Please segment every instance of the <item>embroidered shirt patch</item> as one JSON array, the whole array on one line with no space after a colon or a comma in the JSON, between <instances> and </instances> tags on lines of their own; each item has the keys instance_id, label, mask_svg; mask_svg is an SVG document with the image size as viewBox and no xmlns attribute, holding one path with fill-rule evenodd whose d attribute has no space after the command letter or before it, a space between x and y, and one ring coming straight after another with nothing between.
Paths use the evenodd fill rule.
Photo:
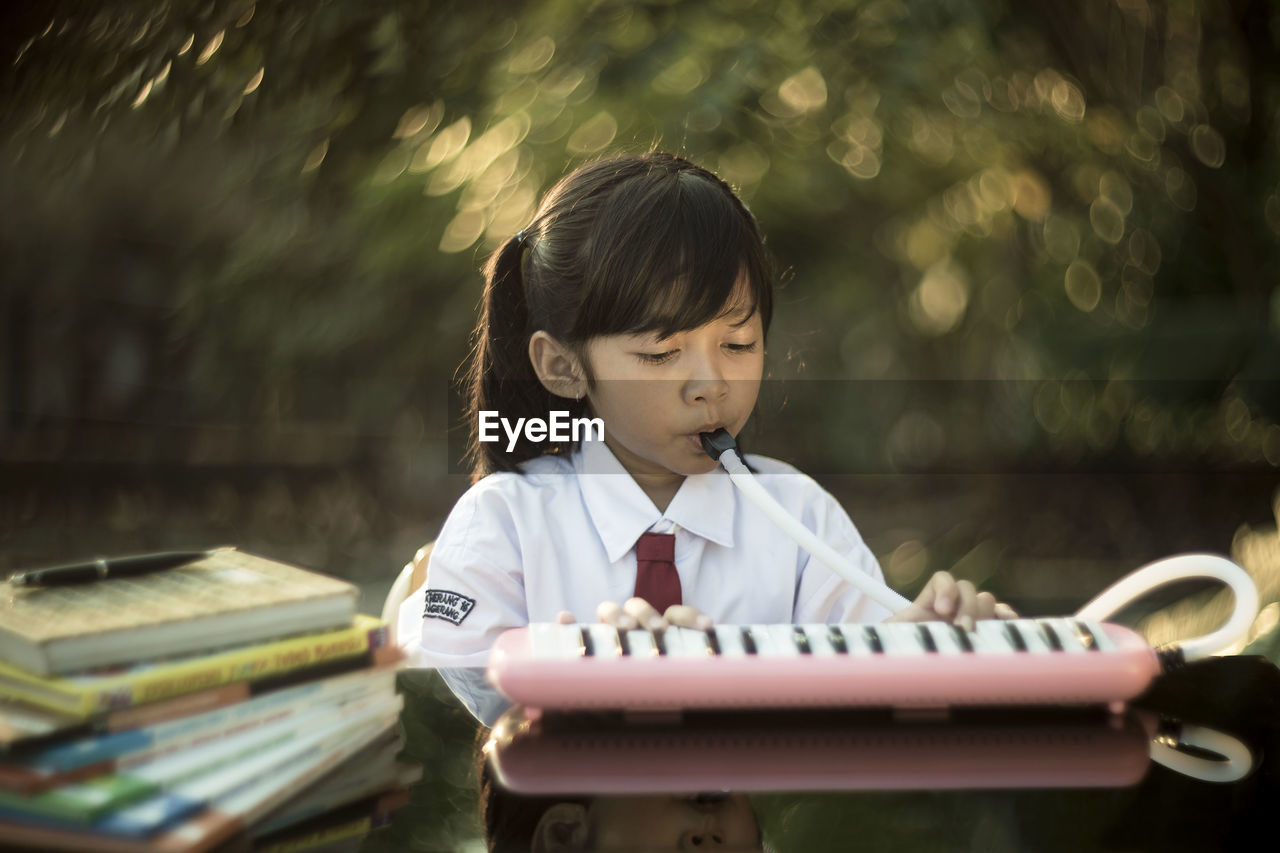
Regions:
<instances>
[{"instance_id":1,"label":"embroidered shirt patch","mask_svg":"<svg viewBox=\"0 0 1280 853\"><path fill-rule=\"evenodd\" d=\"M459 625L473 609L476 603L475 599L453 592L445 590L428 590L426 594L426 603L424 613L424 618L438 618Z\"/></svg>"}]
</instances>

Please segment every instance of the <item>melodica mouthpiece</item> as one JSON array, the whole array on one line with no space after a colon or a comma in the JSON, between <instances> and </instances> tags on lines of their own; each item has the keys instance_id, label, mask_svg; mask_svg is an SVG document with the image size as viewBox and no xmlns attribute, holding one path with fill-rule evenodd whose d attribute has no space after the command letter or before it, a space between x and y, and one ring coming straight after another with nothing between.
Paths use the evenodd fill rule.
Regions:
<instances>
[{"instance_id":1,"label":"melodica mouthpiece","mask_svg":"<svg viewBox=\"0 0 1280 853\"><path fill-rule=\"evenodd\" d=\"M718 462L725 451L732 450L738 453L740 459L742 454L738 450L737 444L733 437L723 428L719 428L709 433L700 433L700 440L704 451L714 460Z\"/></svg>"}]
</instances>

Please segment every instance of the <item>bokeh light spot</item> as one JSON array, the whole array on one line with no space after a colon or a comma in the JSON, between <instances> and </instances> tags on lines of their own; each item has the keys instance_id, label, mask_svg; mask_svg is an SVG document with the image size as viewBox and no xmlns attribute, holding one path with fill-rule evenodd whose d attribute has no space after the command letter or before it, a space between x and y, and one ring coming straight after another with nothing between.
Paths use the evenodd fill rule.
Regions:
<instances>
[{"instance_id":1,"label":"bokeh light spot","mask_svg":"<svg viewBox=\"0 0 1280 853\"><path fill-rule=\"evenodd\" d=\"M461 151L470 137L471 131L471 121L469 117L465 116L440 131L431 142L423 166L426 170L434 168L457 156Z\"/></svg>"},{"instance_id":2,"label":"bokeh light spot","mask_svg":"<svg viewBox=\"0 0 1280 853\"><path fill-rule=\"evenodd\" d=\"M423 134L433 133L438 126L443 117L444 107L443 101L438 100L430 105L417 105L406 110L402 115L393 134L394 139L403 139Z\"/></svg>"},{"instance_id":3,"label":"bokeh light spot","mask_svg":"<svg viewBox=\"0 0 1280 853\"><path fill-rule=\"evenodd\" d=\"M797 113L807 113L823 107L827 100L827 88L825 80L817 68L810 66L783 81L778 88L778 96L781 101Z\"/></svg>"},{"instance_id":4,"label":"bokeh light spot","mask_svg":"<svg viewBox=\"0 0 1280 853\"><path fill-rule=\"evenodd\" d=\"M519 75L535 73L545 67L553 58L556 48L556 42L548 36L542 36L519 51L508 63L508 71L513 74Z\"/></svg>"},{"instance_id":5,"label":"bokeh light spot","mask_svg":"<svg viewBox=\"0 0 1280 853\"><path fill-rule=\"evenodd\" d=\"M1178 92L1168 86L1161 86L1156 90L1154 98L1156 107L1169 122L1176 125L1183 121L1186 113L1185 104Z\"/></svg>"},{"instance_id":6,"label":"bokeh light spot","mask_svg":"<svg viewBox=\"0 0 1280 853\"><path fill-rule=\"evenodd\" d=\"M1090 223L1095 233L1103 240L1111 244L1118 244L1123 237L1125 232L1125 218L1123 213L1117 205L1110 199L1104 196L1099 196L1090 207Z\"/></svg>"},{"instance_id":7,"label":"bokeh light spot","mask_svg":"<svg viewBox=\"0 0 1280 853\"><path fill-rule=\"evenodd\" d=\"M1051 191L1046 181L1037 173L1030 169L1025 169L1014 175L1014 197L1013 208L1020 216L1030 221L1042 221L1048 213L1051 202Z\"/></svg>"},{"instance_id":8,"label":"bokeh light spot","mask_svg":"<svg viewBox=\"0 0 1280 853\"><path fill-rule=\"evenodd\" d=\"M1145 229L1137 228L1131 234L1128 246L1130 262L1149 276L1153 276L1159 269L1162 257L1160 244L1153 234Z\"/></svg>"},{"instance_id":9,"label":"bokeh light spot","mask_svg":"<svg viewBox=\"0 0 1280 853\"><path fill-rule=\"evenodd\" d=\"M248 82L243 90L243 94L247 95L256 91L260 86L264 77L265 68L261 66L258 70Z\"/></svg>"},{"instance_id":10,"label":"bokeh light spot","mask_svg":"<svg viewBox=\"0 0 1280 853\"><path fill-rule=\"evenodd\" d=\"M910 316L917 329L928 336L941 336L955 329L964 317L969 298L968 283L962 271L947 258L930 266L913 292L910 302Z\"/></svg>"},{"instance_id":11,"label":"bokeh light spot","mask_svg":"<svg viewBox=\"0 0 1280 853\"><path fill-rule=\"evenodd\" d=\"M566 148L570 153L582 155L597 152L609 145L616 136L618 128L617 121L609 111L601 111L580 125L567 140Z\"/></svg>"},{"instance_id":12,"label":"bokeh light spot","mask_svg":"<svg viewBox=\"0 0 1280 853\"><path fill-rule=\"evenodd\" d=\"M196 60L196 65L199 66L208 62L219 49L224 41L225 31L219 31L210 40L198 56Z\"/></svg>"},{"instance_id":13,"label":"bokeh light spot","mask_svg":"<svg viewBox=\"0 0 1280 853\"><path fill-rule=\"evenodd\" d=\"M654 78L652 85L656 92L668 95L681 96L689 94L705 82L710 71L700 57L685 55L669 66Z\"/></svg>"},{"instance_id":14,"label":"bokeh light spot","mask_svg":"<svg viewBox=\"0 0 1280 853\"><path fill-rule=\"evenodd\" d=\"M770 161L766 151L749 141L744 141L726 151L718 160L718 170L723 178L732 185L739 187L754 185L760 181L769 169Z\"/></svg>"},{"instance_id":15,"label":"bokeh light spot","mask_svg":"<svg viewBox=\"0 0 1280 853\"><path fill-rule=\"evenodd\" d=\"M1092 312L1098 306L1101 296L1101 282L1094 268L1087 260L1077 259L1070 264L1064 278L1066 293L1071 302L1081 311Z\"/></svg>"},{"instance_id":16,"label":"bokeh light spot","mask_svg":"<svg viewBox=\"0 0 1280 853\"><path fill-rule=\"evenodd\" d=\"M483 212L479 210L463 210L458 212L446 228L439 246L440 251L446 253L454 253L466 250L478 240L483 232L486 224Z\"/></svg>"},{"instance_id":17,"label":"bokeh light spot","mask_svg":"<svg viewBox=\"0 0 1280 853\"><path fill-rule=\"evenodd\" d=\"M1077 256L1080 245L1080 234L1074 223L1067 217L1051 215L1044 220L1043 233L1046 251L1053 260L1063 264L1070 264Z\"/></svg>"},{"instance_id":18,"label":"bokeh light spot","mask_svg":"<svg viewBox=\"0 0 1280 853\"><path fill-rule=\"evenodd\" d=\"M1054 86L1051 93L1051 100L1054 110L1063 119L1071 123L1077 123L1083 120L1085 113L1085 101L1082 91L1075 85L1064 79L1057 82Z\"/></svg>"},{"instance_id":19,"label":"bokeh light spot","mask_svg":"<svg viewBox=\"0 0 1280 853\"><path fill-rule=\"evenodd\" d=\"M1217 130L1206 124L1200 124L1193 128L1190 137L1190 145L1197 158L1205 165L1211 168L1219 168L1224 164L1226 151L1224 138Z\"/></svg>"}]
</instances>

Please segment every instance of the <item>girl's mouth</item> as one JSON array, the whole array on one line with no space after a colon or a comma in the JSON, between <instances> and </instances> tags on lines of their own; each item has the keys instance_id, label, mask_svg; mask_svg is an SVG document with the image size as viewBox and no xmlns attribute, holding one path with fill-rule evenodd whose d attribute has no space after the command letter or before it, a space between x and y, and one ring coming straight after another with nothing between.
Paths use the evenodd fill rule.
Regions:
<instances>
[{"instance_id":1,"label":"girl's mouth","mask_svg":"<svg viewBox=\"0 0 1280 853\"><path fill-rule=\"evenodd\" d=\"M704 434L712 432L721 427L718 425L685 435L686 439L695 450L700 454L705 455L705 451L700 437Z\"/></svg>"}]
</instances>

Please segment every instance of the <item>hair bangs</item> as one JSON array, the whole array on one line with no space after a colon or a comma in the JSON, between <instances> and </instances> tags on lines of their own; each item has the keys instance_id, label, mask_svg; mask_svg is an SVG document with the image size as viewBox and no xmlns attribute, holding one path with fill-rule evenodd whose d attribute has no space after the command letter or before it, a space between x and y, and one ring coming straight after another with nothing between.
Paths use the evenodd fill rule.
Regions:
<instances>
[{"instance_id":1,"label":"hair bangs","mask_svg":"<svg viewBox=\"0 0 1280 853\"><path fill-rule=\"evenodd\" d=\"M643 186L620 186L611 200L622 204L604 204L590 240L586 298L581 306L575 337L585 339L595 335L654 332L663 337L696 328L722 316L759 311L767 333L772 307L772 272L754 222L722 186L695 172L639 175L630 182Z\"/></svg>"}]
</instances>

